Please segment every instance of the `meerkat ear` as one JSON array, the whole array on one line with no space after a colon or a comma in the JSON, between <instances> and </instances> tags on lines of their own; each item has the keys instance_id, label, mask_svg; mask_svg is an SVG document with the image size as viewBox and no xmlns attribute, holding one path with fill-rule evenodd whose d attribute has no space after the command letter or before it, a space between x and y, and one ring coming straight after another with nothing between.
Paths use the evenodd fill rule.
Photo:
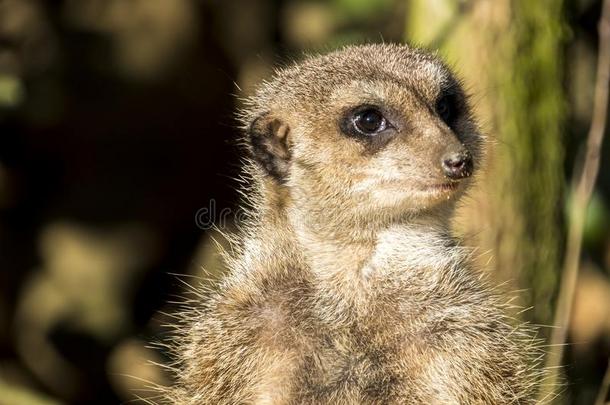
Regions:
<instances>
[{"instance_id":1,"label":"meerkat ear","mask_svg":"<svg viewBox=\"0 0 610 405\"><path fill-rule=\"evenodd\" d=\"M288 173L291 158L290 143L290 129L288 125L280 120L274 117L269 113L265 113L254 120L248 132L249 140L252 154L254 158L269 175L281 182L285 179Z\"/></svg>"}]
</instances>

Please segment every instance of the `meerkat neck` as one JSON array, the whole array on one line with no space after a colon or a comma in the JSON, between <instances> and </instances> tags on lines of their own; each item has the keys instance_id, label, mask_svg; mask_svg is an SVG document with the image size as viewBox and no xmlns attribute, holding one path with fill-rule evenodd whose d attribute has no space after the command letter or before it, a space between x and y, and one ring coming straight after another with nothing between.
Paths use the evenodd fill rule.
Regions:
<instances>
[{"instance_id":1,"label":"meerkat neck","mask_svg":"<svg viewBox=\"0 0 610 405\"><path fill-rule=\"evenodd\" d=\"M450 235L448 216L443 213L436 212L418 216L407 216L385 223L353 223L340 227L333 223L326 224L296 210L289 211L287 218L303 253L304 258L316 280L320 298L326 315L333 314L333 323L349 312L366 313L373 295L370 294L372 279L384 279L400 280L403 271L446 268L461 258ZM334 307L336 311L328 311L328 307ZM430 272L439 275L440 271Z\"/></svg>"},{"instance_id":2,"label":"meerkat neck","mask_svg":"<svg viewBox=\"0 0 610 405\"><path fill-rule=\"evenodd\" d=\"M426 247L444 245L451 242L449 220L451 213L449 207L417 215L404 215L384 221L353 220L330 215L319 219L315 213L292 209L288 210L287 219L315 273L335 277L341 274L358 275L376 251L383 247L384 242L405 248L409 251L425 251Z\"/></svg>"}]
</instances>

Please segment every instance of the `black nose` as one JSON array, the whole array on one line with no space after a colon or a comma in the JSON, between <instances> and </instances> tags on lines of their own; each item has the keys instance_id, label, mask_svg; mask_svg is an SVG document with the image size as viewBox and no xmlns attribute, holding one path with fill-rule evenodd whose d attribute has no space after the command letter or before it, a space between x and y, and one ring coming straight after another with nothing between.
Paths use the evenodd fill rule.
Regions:
<instances>
[{"instance_id":1,"label":"black nose","mask_svg":"<svg viewBox=\"0 0 610 405\"><path fill-rule=\"evenodd\" d=\"M462 151L460 152L450 152L444 155L442 159L442 167L446 176L451 179L460 179L468 177L472 174L473 165L471 155L466 151Z\"/></svg>"}]
</instances>

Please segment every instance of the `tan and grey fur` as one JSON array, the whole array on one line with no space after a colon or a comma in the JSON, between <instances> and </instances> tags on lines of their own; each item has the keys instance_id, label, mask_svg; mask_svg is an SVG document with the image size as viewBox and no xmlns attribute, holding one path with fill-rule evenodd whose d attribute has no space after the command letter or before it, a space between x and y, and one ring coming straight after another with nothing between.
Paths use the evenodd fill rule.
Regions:
<instances>
[{"instance_id":1,"label":"tan and grey fur","mask_svg":"<svg viewBox=\"0 0 610 405\"><path fill-rule=\"evenodd\" d=\"M466 151L472 158L474 171L480 166L482 140L460 84L437 57L404 45L379 44L347 47L323 56L313 57L280 71L249 100L242 118L251 159L245 170L254 183L247 193L254 210L241 235L236 249L227 260L230 272L214 292L186 314L185 328L177 341L177 383L166 394L168 402L180 404L531 404L536 386L536 372L531 362L538 352L530 328L514 325L505 313L505 302L470 265L468 252L450 235L449 224L456 203L470 181L470 171L458 179L448 179L441 168L442 157L452 150ZM382 137L359 137L345 132L353 110L363 105L376 106L392 125ZM452 120L447 122L438 114L438 99L451 96Z\"/></svg>"}]
</instances>

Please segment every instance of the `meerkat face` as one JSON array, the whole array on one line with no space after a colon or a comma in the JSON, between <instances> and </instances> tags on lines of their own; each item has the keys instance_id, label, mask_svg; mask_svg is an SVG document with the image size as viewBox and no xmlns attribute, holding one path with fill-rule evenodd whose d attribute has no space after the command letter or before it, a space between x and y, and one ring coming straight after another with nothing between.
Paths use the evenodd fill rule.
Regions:
<instances>
[{"instance_id":1,"label":"meerkat face","mask_svg":"<svg viewBox=\"0 0 610 405\"><path fill-rule=\"evenodd\" d=\"M279 73L275 80L266 84L253 100L249 130L253 155L267 173L288 189L295 200L334 210L341 214L380 215L421 212L451 201L461 194L478 164L481 138L472 117L462 88L447 68L434 56L405 46L393 45L366 45L353 47L309 60Z\"/></svg>"}]
</instances>

